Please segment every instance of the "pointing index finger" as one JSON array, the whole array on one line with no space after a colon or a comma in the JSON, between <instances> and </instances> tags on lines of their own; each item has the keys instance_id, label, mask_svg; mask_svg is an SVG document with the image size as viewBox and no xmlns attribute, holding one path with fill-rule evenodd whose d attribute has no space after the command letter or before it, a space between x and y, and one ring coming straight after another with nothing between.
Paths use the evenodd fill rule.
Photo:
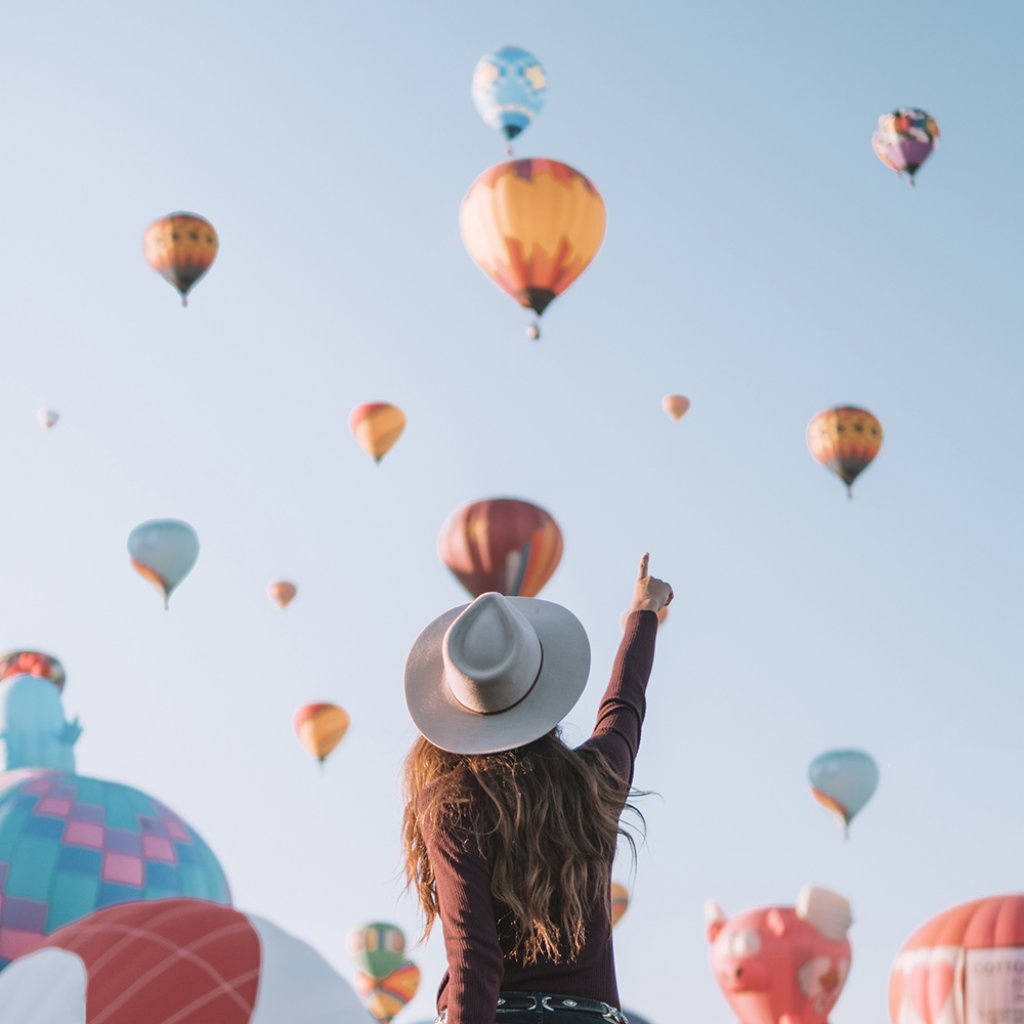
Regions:
<instances>
[{"instance_id":1,"label":"pointing index finger","mask_svg":"<svg viewBox=\"0 0 1024 1024\"><path fill-rule=\"evenodd\" d=\"M642 580L648 576L649 553L645 553L641 558L638 575L638 579Z\"/></svg>"}]
</instances>

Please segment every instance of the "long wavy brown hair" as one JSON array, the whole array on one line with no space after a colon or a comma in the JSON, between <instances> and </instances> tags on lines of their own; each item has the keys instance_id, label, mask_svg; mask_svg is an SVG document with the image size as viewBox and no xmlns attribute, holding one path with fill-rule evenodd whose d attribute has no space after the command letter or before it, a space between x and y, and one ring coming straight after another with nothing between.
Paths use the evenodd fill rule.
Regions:
<instances>
[{"instance_id":1,"label":"long wavy brown hair","mask_svg":"<svg viewBox=\"0 0 1024 1024\"><path fill-rule=\"evenodd\" d=\"M585 943L585 913L595 899L607 898L610 865L619 835L625 839L635 857L635 839L619 822L623 809L631 809L643 824L641 813L627 801L629 792L597 749L567 747L556 729L522 748L494 754L464 755L445 752L421 737L414 745L405 762L403 834L407 886L414 889L426 918L424 936L428 935L438 915L437 889L425 836L436 830L469 829L491 869L491 892L499 907L504 907L517 935L513 955L526 966L542 959L556 963L576 960Z\"/></svg>"}]
</instances>

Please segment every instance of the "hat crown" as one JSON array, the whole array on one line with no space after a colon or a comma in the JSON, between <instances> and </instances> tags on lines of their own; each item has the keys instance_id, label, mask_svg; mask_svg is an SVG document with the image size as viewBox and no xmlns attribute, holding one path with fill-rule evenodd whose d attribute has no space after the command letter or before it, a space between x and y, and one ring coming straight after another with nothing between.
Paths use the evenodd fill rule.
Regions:
<instances>
[{"instance_id":1,"label":"hat crown","mask_svg":"<svg viewBox=\"0 0 1024 1024\"><path fill-rule=\"evenodd\" d=\"M443 657L445 681L453 697L468 710L484 715L501 713L518 704L534 686L539 674L543 657L540 641L531 623L511 602L496 592L480 596L454 620L444 636Z\"/></svg>"}]
</instances>

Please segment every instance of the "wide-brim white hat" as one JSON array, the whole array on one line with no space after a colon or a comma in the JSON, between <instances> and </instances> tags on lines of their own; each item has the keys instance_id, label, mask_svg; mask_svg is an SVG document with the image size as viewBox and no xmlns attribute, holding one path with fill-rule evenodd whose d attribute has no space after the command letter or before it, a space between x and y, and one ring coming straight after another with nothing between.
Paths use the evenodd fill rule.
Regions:
<instances>
[{"instance_id":1,"label":"wide-brim white hat","mask_svg":"<svg viewBox=\"0 0 1024 1024\"><path fill-rule=\"evenodd\" d=\"M536 740L554 728L575 705L586 686L590 664L590 645L580 620L562 606L544 600L487 593L470 604L451 608L429 624L415 641L407 660L405 676L406 701L413 721L424 736L437 747L455 753L482 754L514 749Z\"/></svg>"}]
</instances>

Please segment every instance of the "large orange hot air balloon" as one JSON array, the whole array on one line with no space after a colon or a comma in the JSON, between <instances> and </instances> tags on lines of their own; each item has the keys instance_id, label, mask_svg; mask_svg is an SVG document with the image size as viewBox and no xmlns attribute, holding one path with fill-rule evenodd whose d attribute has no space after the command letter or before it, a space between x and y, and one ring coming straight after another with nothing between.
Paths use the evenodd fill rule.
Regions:
<instances>
[{"instance_id":1,"label":"large orange hot air balloon","mask_svg":"<svg viewBox=\"0 0 1024 1024\"><path fill-rule=\"evenodd\" d=\"M810 422L807 429L807 442L812 456L838 476L847 486L848 496L852 498L852 484L861 472L873 461L880 449L883 437L882 427L878 419L868 411L854 406L842 406L820 412Z\"/></svg>"},{"instance_id":2,"label":"large orange hot air balloon","mask_svg":"<svg viewBox=\"0 0 1024 1024\"><path fill-rule=\"evenodd\" d=\"M202 278L212 265L217 254L219 242L216 231L208 221L195 214L178 212L154 221L147 229L144 236L144 254L151 266L178 290L182 298L182 305L187 306L187 296L192 287Z\"/></svg>"},{"instance_id":3,"label":"large orange hot air balloon","mask_svg":"<svg viewBox=\"0 0 1024 1024\"><path fill-rule=\"evenodd\" d=\"M406 418L401 409L392 404L384 402L363 403L353 409L349 417L349 427L361 447L379 464L384 456L399 439L406 425Z\"/></svg>"},{"instance_id":4,"label":"large orange hot air balloon","mask_svg":"<svg viewBox=\"0 0 1024 1024\"><path fill-rule=\"evenodd\" d=\"M953 908L924 923L908 940L895 959L890 976L889 1007L892 1024L975 1024L979 1022L1018 1022L1024 1010L1024 905L1022 893L980 899Z\"/></svg>"},{"instance_id":5,"label":"large orange hot air balloon","mask_svg":"<svg viewBox=\"0 0 1024 1024\"><path fill-rule=\"evenodd\" d=\"M350 722L349 714L339 706L329 703L311 703L301 707L296 711L293 721L294 728L301 743L322 765L327 757L341 741L348 729Z\"/></svg>"},{"instance_id":6,"label":"large orange hot air balloon","mask_svg":"<svg viewBox=\"0 0 1024 1024\"><path fill-rule=\"evenodd\" d=\"M505 497L479 501L463 506L451 514L442 527L438 540L438 556L474 598L492 590L508 596L535 597L553 574L559 563L563 548L562 535L557 523L544 509L525 501Z\"/></svg>"},{"instance_id":7,"label":"large orange hot air balloon","mask_svg":"<svg viewBox=\"0 0 1024 1024\"><path fill-rule=\"evenodd\" d=\"M572 167L551 159L523 159L501 163L482 173L473 183L462 202L460 220L462 239L468 253L484 273L519 303L541 315L554 298L567 289L587 267L599 249L605 232L605 205L593 182ZM540 337L535 324L530 337Z\"/></svg>"}]
</instances>

